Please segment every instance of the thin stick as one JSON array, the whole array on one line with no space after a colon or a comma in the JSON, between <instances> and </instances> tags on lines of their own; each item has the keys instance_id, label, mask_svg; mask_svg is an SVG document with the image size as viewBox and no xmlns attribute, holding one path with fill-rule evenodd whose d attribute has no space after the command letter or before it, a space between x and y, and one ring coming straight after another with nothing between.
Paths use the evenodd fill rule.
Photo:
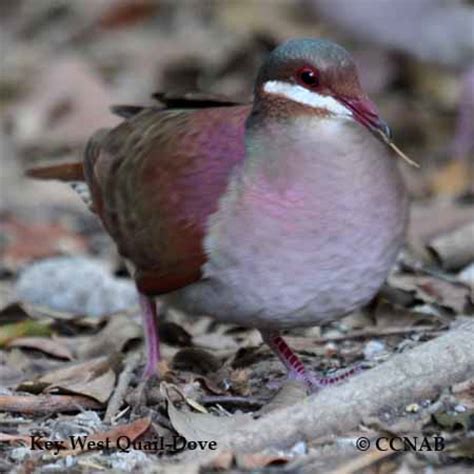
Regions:
<instances>
[{"instance_id":1,"label":"thin stick","mask_svg":"<svg viewBox=\"0 0 474 474\"><path fill-rule=\"evenodd\" d=\"M110 423L120 408L133 375L134 370L137 366L140 359L140 353L136 351L128 356L125 364L125 368L120 375L116 388L109 401L104 418L104 421Z\"/></svg>"},{"instance_id":2,"label":"thin stick","mask_svg":"<svg viewBox=\"0 0 474 474\"><path fill-rule=\"evenodd\" d=\"M204 405L214 404L218 404L225 405L227 404L240 406L244 408L259 408L264 405L264 401L258 399L253 397L231 396L204 396L199 399L199 402Z\"/></svg>"},{"instance_id":3,"label":"thin stick","mask_svg":"<svg viewBox=\"0 0 474 474\"><path fill-rule=\"evenodd\" d=\"M401 158L410 165L416 168L420 168L420 165L418 163L411 159L394 144L392 140L388 137L380 130L376 129L377 132L380 136L382 140L383 141Z\"/></svg>"},{"instance_id":4,"label":"thin stick","mask_svg":"<svg viewBox=\"0 0 474 474\"><path fill-rule=\"evenodd\" d=\"M102 404L91 398L80 395L30 395L26 396L20 395L13 395L9 396L0 396L0 412L17 412L26 415L30 415L73 412L77 412L83 409L90 410L96 410L102 408Z\"/></svg>"},{"instance_id":5,"label":"thin stick","mask_svg":"<svg viewBox=\"0 0 474 474\"><path fill-rule=\"evenodd\" d=\"M372 450L368 452L356 457L353 459L332 471L330 474L352 474L358 471L365 469L382 460L395 454L400 454L394 450L380 451Z\"/></svg>"},{"instance_id":6,"label":"thin stick","mask_svg":"<svg viewBox=\"0 0 474 474\"><path fill-rule=\"evenodd\" d=\"M422 326L415 326L408 328L395 327L377 328L377 327L360 330L356 330L346 334L330 336L324 336L311 338L294 336L285 336L290 346L298 346L298 341L305 341L305 346L309 345L309 341L314 344L321 344L329 342L336 342L357 339L363 339L377 337L386 337L416 333L426 333L432 336L437 336L445 332L440 328L435 328L431 326L424 325Z\"/></svg>"},{"instance_id":7,"label":"thin stick","mask_svg":"<svg viewBox=\"0 0 474 474\"><path fill-rule=\"evenodd\" d=\"M396 154L410 165L416 168L420 168L420 166L418 163L411 159L403 152L391 141L387 142L387 143L392 150L394 150Z\"/></svg>"}]
</instances>

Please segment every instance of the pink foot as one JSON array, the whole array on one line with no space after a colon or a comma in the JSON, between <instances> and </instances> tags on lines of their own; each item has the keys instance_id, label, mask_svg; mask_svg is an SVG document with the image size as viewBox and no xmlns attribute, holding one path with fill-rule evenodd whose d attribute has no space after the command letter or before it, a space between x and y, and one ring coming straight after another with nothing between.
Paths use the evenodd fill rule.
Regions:
<instances>
[{"instance_id":1,"label":"pink foot","mask_svg":"<svg viewBox=\"0 0 474 474\"><path fill-rule=\"evenodd\" d=\"M302 374L291 369L288 374L290 379L299 380L303 381L310 388L311 392L316 392L325 387L339 384L344 382L352 376L361 372L362 368L358 366L348 368L344 369L335 374L325 376L321 376L313 372L307 371L307 370Z\"/></svg>"},{"instance_id":2,"label":"pink foot","mask_svg":"<svg viewBox=\"0 0 474 474\"><path fill-rule=\"evenodd\" d=\"M351 376L361 372L362 368L358 366L351 368L345 369L336 374L325 376L320 376L307 370L302 362L286 343L278 332L265 332L261 331L262 337L264 341L273 351L286 367L288 371L289 378L295 380L299 380L305 383L313 393L325 387L338 384L345 381Z\"/></svg>"}]
</instances>

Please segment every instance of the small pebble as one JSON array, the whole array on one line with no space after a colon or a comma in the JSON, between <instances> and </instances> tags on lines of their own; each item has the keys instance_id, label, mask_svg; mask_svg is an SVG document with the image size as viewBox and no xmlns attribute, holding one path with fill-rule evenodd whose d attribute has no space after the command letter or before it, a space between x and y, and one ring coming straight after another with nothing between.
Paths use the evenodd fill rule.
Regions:
<instances>
[{"instance_id":1,"label":"small pebble","mask_svg":"<svg viewBox=\"0 0 474 474\"><path fill-rule=\"evenodd\" d=\"M386 348L384 343L382 341L376 340L370 340L365 346L363 350L364 356L366 360L373 360L375 359L384 353Z\"/></svg>"},{"instance_id":2,"label":"small pebble","mask_svg":"<svg viewBox=\"0 0 474 474\"><path fill-rule=\"evenodd\" d=\"M31 453L31 449L28 447L19 447L11 450L9 454L9 456L12 460L17 461L24 461Z\"/></svg>"},{"instance_id":3,"label":"small pebble","mask_svg":"<svg viewBox=\"0 0 474 474\"><path fill-rule=\"evenodd\" d=\"M420 409L420 408L419 404L415 403L414 403L406 406L405 411L409 413L417 413Z\"/></svg>"},{"instance_id":4,"label":"small pebble","mask_svg":"<svg viewBox=\"0 0 474 474\"><path fill-rule=\"evenodd\" d=\"M149 460L144 452L137 450L130 450L130 452L116 452L111 454L107 459L108 463L112 469L125 472L130 472L134 470L138 470L135 472L140 472L137 468L143 468L145 465L150 464L150 460Z\"/></svg>"},{"instance_id":5,"label":"small pebble","mask_svg":"<svg viewBox=\"0 0 474 474\"><path fill-rule=\"evenodd\" d=\"M297 442L292 448L291 447L290 454L294 456L299 456L307 454L307 446L306 442L302 441L301 441Z\"/></svg>"},{"instance_id":6,"label":"small pebble","mask_svg":"<svg viewBox=\"0 0 474 474\"><path fill-rule=\"evenodd\" d=\"M460 404L459 404L454 407L454 411L456 411L458 413L462 413L466 411L466 407Z\"/></svg>"},{"instance_id":7,"label":"small pebble","mask_svg":"<svg viewBox=\"0 0 474 474\"><path fill-rule=\"evenodd\" d=\"M465 267L458 275L458 279L462 282L468 285L473 289L474 289L474 262L472 262L472 263Z\"/></svg>"},{"instance_id":8,"label":"small pebble","mask_svg":"<svg viewBox=\"0 0 474 474\"><path fill-rule=\"evenodd\" d=\"M324 353L327 358L337 355L338 351L337 345L333 342L329 342L325 344L324 349Z\"/></svg>"}]
</instances>

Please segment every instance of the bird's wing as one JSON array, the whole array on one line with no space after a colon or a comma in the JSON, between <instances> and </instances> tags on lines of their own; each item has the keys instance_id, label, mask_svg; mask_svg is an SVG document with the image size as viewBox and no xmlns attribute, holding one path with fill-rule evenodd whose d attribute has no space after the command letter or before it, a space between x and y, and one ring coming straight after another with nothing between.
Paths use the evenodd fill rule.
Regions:
<instances>
[{"instance_id":1,"label":"bird's wing","mask_svg":"<svg viewBox=\"0 0 474 474\"><path fill-rule=\"evenodd\" d=\"M244 104L234 101L224 95L199 92L190 92L183 94L176 94L165 92L156 92L151 96L168 109L191 109L215 107L224 107L242 105Z\"/></svg>"},{"instance_id":2,"label":"bird's wing","mask_svg":"<svg viewBox=\"0 0 474 474\"><path fill-rule=\"evenodd\" d=\"M206 259L203 243L208 216L217 210L219 198L225 191L229 176L233 169L244 158L244 124L250 110L249 106L232 106L215 108L168 110L157 108L145 108L112 130L98 132L90 141L84 156L84 174L91 191L95 210L118 246L119 252L134 264L138 289L147 294L162 294L178 289L199 279Z\"/></svg>"},{"instance_id":3,"label":"bird's wing","mask_svg":"<svg viewBox=\"0 0 474 474\"><path fill-rule=\"evenodd\" d=\"M164 110L179 109L195 109L236 106L245 104L231 100L227 97L222 95L197 92L190 92L182 94L176 94L164 92L155 92L152 96L158 103L156 107ZM119 104L111 107L112 113L126 119L133 117L148 107L144 106L130 105Z\"/></svg>"}]
</instances>

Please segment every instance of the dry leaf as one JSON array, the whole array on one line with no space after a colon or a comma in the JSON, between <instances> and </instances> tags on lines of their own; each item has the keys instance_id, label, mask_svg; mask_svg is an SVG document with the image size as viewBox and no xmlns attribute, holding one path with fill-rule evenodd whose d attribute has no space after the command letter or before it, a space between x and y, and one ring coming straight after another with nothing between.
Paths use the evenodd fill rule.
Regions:
<instances>
[{"instance_id":1,"label":"dry leaf","mask_svg":"<svg viewBox=\"0 0 474 474\"><path fill-rule=\"evenodd\" d=\"M224 470L228 469L232 466L234 459L234 455L233 451L229 450L224 450L217 455L206 467L216 470Z\"/></svg>"},{"instance_id":2,"label":"dry leaf","mask_svg":"<svg viewBox=\"0 0 474 474\"><path fill-rule=\"evenodd\" d=\"M246 396L250 394L250 382L249 371L245 369L235 369L230 372L229 382L230 386L230 390L235 394Z\"/></svg>"},{"instance_id":3,"label":"dry leaf","mask_svg":"<svg viewBox=\"0 0 474 474\"><path fill-rule=\"evenodd\" d=\"M193 337L193 342L195 346L199 346L205 349L214 351L219 350L225 350L229 349L234 350L238 349L238 345L234 338L230 336L224 334L210 333L202 334Z\"/></svg>"},{"instance_id":4,"label":"dry leaf","mask_svg":"<svg viewBox=\"0 0 474 474\"><path fill-rule=\"evenodd\" d=\"M0 442L10 443L21 442L27 445L29 445L31 441L31 440L30 436L28 436L16 434L0 433Z\"/></svg>"},{"instance_id":5,"label":"dry leaf","mask_svg":"<svg viewBox=\"0 0 474 474\"><path fill-rule=\"evenodd\" d=\"M468 287L461 283L453 283L440 278L436 278L428 276L423 276L418 278L417 284L418 288L422 289L424 293L430 296L436 304L451 309L456 314L461 314L466 310L470 291Z\"/></svg>"},{"instance_id":6,"label":"dry leaf","mask_svg":"<svg viewBox=\"0 0 474 474\"><path fill-rule=\"evenodd\" d=\"M219 387L219 386L215 381L208 377L200 375L200 376L195 377L195 380L199 382L205 389L212 393L216 395L222 395L226 393L226 390L223 389Z\"/></svg>"},{"instance_id":7,"label":"dry leaf","mask_svg":"<svg viewBox=\"0 0 474 474\"><path fill-rule=\"evenodd\" d=\"M178 351L173 358L171 365L172 369L189 371L203 376L210 373L215 373L222 366L222 362L209 352L199 348L185 348Z\"/></svg>"},{"instance_id":8,"label":"dry leaf","mask_svg":"<svg viewBox=\"0 0 474 474\"><path fill-rule=\"evenodd\" d=\"M468 300L469 294L469 288L462 283L450 282L444 279L423 275L416 275L398 274L389 277L390 286L402 290L411 292L416 301L432 305L443 306L450 309L455 313L462 313Z\"/></svg>"},{"instance_id":9,"label":"dry leaf","mask_svg":"<svg viewBox=\"0 0 474 474\"><path fill-rule=\"evenodd\" d=\"M452 393L460 403L464 406L469 409L474 410L474 378L470 379L455 385L452 388Z\"/></svg>"},{"instance_id":10,"label":"dry leaf","mask_svg":"<svg viewBox=\"0 0 474 474\"><path fill-rule=\"evenodd\" d=\"M187 347L193 345L192 336L183 327L178 324L174 322L168 321L161 321L159 327L160 341L173 346L183 347Z\"/></svg>"},{"instance_id":11,"label":"dry leaf","mask_svg":"<svg viewBox=\"0 0 474 474\"><path fill-rule=\"evenodd\" d=\"M459 459L463 459L474 460L474 438L468 437L469 438L462 439L456 442L452 445L448 447L446 451L449 453L450 458Z\"/></svg>"},{"instance_id":12,"label":"dry leaf","mask_svg":"<svg viewBox=\"0 0 474 474\"><path fill-rule=\"evenodd\" d=\"M474 210L474 206L460 206L450 200L436 200L434 201L420 203L414 202L410 209L410 221L408 232L408 241L412 243L425 243L442 233L450 232L462 226L471 222Z\"/></svg>"},{"instance_id":13,"label":"dry leaf","mask_svg":"<svg viewBox=\"0 0 474 474\"><path fill-rule=\"evenodd\" d=\"M38 350L47 354L58 358L70 360L73 359L73 355L67 346L59 340L54 338L51 339L38 337L21 337L7 344L7 348L18 347Z\"/></svg>"},{"instance_id":14,"label":"dry leaf","mask_svg":"<svg viewBox=\"0 0 474 474\"><path fill-rule=\"evenodd\" d=\"M285 464L291 459L282 455L274 454L250 453L244 453L242 454L236 454L236 462L237 466L243 469L257 469L272 465L280 465Z\"/></svg>"},{"instance_id":15,"label":"dry leaf","mask_svg":"<svg viewBox=\"0 0 474 474\"><path fill-rule=\"evenodd\" d=\"M171 392L175 392L179 397L173 397L173 400L181 400L185 402L192 408L197 411L201 413L208 413L207 409L199 403L183 393L183 391L177 386L173 384L166 384L168 394L171 394ZM162 391L160 386L161 393Z\"/></svg>"},{"instance_id":16,"label":"dry leaf","mask_svg":"<svg viewBox=\"0 0 474 474\"><path fill-rule=\"evenodd\" d=\"M433 324L434 320L432 316L417 312L409 309L398 307L384 301L380 301L374 309L374 318L376 322L376 327L380 329L397 328L408 328L416 325Z\"/></svg>"},{"instance_id":17,"label":"dry leaf","mask_svg":"<svg viewBox=\"0 0 474 474\"><path fill-rule=\"evenodd\" d=\"M474 429L474 410L468 410L461 413L448 413L444 411L440 411L433 414L433 417L436 423L445 429L450 430L455 430L460 428L467 432L469 430Z\"/></svg>"},{"instance_id":18,"label":"dry leaf","mask_svg":"<svg viewBox=\"0 0 474 474\"><path fill-rule=\"evenodd\" d=\"M56 311L50 308L32 305L22 302L20 306L23 312L33 319L40 320L50 319L53 320L64 320L64 321L77 319L77 315L69 312L61 311Z\"/></svg>"},{"instance_id":19,"label":"dry leaf","mask_svg":"<svg viewBox=\"0 0 474 474\"><path fill-rule=\"evenodd\" d=\"M122 437L127 440L127 444L134 441L148 430L151 424L151 418L143 417L131 423L117 426L108 431L104 432L96 433L87 437L85 447L78 446L73 449L72 445L70 444L68 449L61 451L61 456L66 456L76 454L87 451L91 449L99 449L103 444L104 448L107 444L113 448L117 447L117 440Z\"/></svg>"},{"instance_id":20,"label":"dry leaf","mask_svg":"<svg viewBox=\"0 0 474 474\"><path fill-rule=\"evenodd\" d=\"M52 392L74 393L90 397L101 403L105 403L109 398L115 385L116 375L112 369L109 361L105 356L97 359L83 363L73 365L50 372L36 380L31 382L25 382L18 388L26 391L37 390Z\"/></svg>"},{"instance_id":21,"label":"dry leaf","mask_svg":"<svg viewBox=\"0 0 474 474\"><path fill-rule=\"evenodd\" d=\"M430 241L428 246L444 269L449 270L459 270L474 260L474 221L451 232L438 236Z\"/></svg>"},{"instance_id":22,"label":"dry leaf","mask_svg":"<svg viewBox=\"0 0 474 474\"><path fill-rule=\"evenodd\" d=\"M97 334L93 336L83 337L76 337L74 341L77 357L82 360L85 360L102 355L111 355L117 353L121 353L127 344L134 340L140 340L143 336L143 331L140 325L133 320L131 316L119 314L111 316L106 326Z\"/></svg>"},{"instance_id":23,"label":"dry leaf","mask_svg":"<svg viewBox=\"0 0 474 474\"><path fill-rule=\"evenodd\" d=\"M208 379L211 383L210 388L215 387L223 393L227 392L231 392L236 395L240 395L247 396L250 392L250 381L249 372L245 369L234 369L228 364L226 364L215 372L208 375Z\"/></svg>"},{"instance_id":24,"label":"dry leaf","mask_svg":"<svg viewBox=\"0 0 474 474\"><path fill-rule=\"evenodd\" d=\"M47 336L51 334L50 321L37 321L27 320L16 323L0 326L0 347L4 347L9 345L16 339L28 336Z\"/></svg>"},{"instance_id":25,"label":"dry leaf","mask_svg":"<svg viewBox=\"0 0 474 474\"><path fill-rule=\"evenodd\" d=\"M163 394L167 401L167 408L169 417L174 429L188 441L215 441L219 444L219 440L228 435L236 429L252 421L251 415L234 415L230 417L221 417L205 413L197 413L189 411L184 408L180 409L176 408L170 397L170 390L174 390L172 386L163 382L160 386Z\"/></svg>"}]
</instances>

